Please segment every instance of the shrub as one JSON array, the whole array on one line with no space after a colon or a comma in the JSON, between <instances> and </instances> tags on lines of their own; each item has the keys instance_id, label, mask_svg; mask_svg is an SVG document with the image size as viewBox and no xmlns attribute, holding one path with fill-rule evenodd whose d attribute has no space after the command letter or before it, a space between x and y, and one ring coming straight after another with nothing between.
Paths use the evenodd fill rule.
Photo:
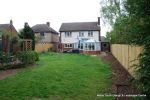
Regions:
<instances>
[{"instance_id":1,"label":"shrub","mask_svg":"<svg viewBox=\"0 0 150 100\"><path fill-rule=\"evenodd\" d=\"M28 64L32 64L36 62L34 61L39 61L39 58L38 53L37 53L34 51L21 51L16 54L18 55L10 56L10 54L2 52L0 52L0 69L8 69L12 68L25 67L24 65ZM17 59L20 61L19 63L17 60Z\"/></svg>"},{"instance_id":2,"label":"shrub","mask_svg":"<svg viewBox=\"0 0 150 100\"><path fill-rule=\"evenodd\" d=\"M9 55L3 52L0 52L0 62L3 66L4 63L8 63L9 59Z\"/></svg>"},{"instance_id":3,"label":"shrub","mask_svg":"<svg viewBox=\"0 0 150 100\"><path fill-rule=\"evenodd\" d=\"M34 51L22 51L17 53L17 58L24 64L29 64L36 63L34 62L39 60L39 58L38 54Z\"/></svg>"},{"instance_id":4,"label":"shrub","mask_svg":"<svg viewBox=\"0 0 150 100\"><path fill-rule=\"evenodd\" d=\"M0 52L0 65L1 63L0 69L6 69L13 68L15 64L16 63L11 63L15 61L16 61L16 57L15 56L11 56L10 54L4 52Z\"/></svg>"},{"instance_id":5,"label":"shrub","mask_svg":"<svg viewBox=\"0 0 150 100\"><path fill-rule=\"evenodd\" d=\"M39 61L39 56L37 52L34 52L35 57L35 61Z\"/></svg>"}]
</instances>

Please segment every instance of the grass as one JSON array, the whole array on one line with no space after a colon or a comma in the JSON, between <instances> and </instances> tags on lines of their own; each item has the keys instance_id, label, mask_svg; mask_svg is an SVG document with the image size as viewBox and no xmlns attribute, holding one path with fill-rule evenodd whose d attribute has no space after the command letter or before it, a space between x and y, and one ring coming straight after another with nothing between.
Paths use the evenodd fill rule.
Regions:
<instances>
[{"instance_id":1,"label":"grass","mask_svg":"<svg viewBox=\"0 0 150 100\"><path fill-rule=\"evenodd\" d=\"M12 76L0 81L0 100L38 100L36 99L45 100L96 100L113 100L110 98L105 98L101 99L100 97L97 97L97 94L101 94L110 91L107 89L111 87L111 81L109 78L111 74L111 70L108 64L103 63L99 58L90 56L81 55L69 54L47 53L45 54L40 54L40 61L36 63L35 68L31 69L28 69L19 73L14 76Z\"/></svg>"}]
</instances>

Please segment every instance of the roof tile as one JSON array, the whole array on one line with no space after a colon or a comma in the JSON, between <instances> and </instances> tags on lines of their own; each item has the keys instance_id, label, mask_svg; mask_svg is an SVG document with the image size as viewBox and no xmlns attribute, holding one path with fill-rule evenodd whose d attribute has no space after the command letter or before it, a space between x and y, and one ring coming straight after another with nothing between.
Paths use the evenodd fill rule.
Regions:
<instances>
[{"instance_id":1,"label":"roof tile","mask_svg":"<svg viewBox=\"0 0 150 100\"><path fill-rule=\"evenodd\" d=\"M78 22L74 23L63 23L61 26L59 31L61 32L68 31L100 31L100 26L98 26L97 22Z\"/></svg>"}]
</instances>

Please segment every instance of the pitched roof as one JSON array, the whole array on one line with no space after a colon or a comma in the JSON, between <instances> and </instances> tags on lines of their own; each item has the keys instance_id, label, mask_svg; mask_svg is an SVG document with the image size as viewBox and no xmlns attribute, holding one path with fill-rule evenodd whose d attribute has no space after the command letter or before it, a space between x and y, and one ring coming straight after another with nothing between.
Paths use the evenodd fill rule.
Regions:
<instances>
[{"instance_id":1,"label":"pitched roof","mask_svg":"<svg viewBox=\"0 0 150 100\"><path fill-rule=\"evenodd\" d=\"M0 24L0 30L5 31L11 31L11 29L13 33L17 33L17 31L13 25L9 24Z\"/></svg>"},{"instance_id":2,"label":"pitched roof","mask_svg":"<svg viewBox=\"0 0 150 100\"><path fill-rule=\"evenodd\" d=\"M61 32L68 31L100 31L100 25L99 27L97 22L76 22L74 23L62 23L62 24L59 31Z\"/></svg>"},{"instance_id":3,"label":"pitched roof","mask_svg":"<svg viewBox=\"0 0 150 100\"><path fill-rule=\"evenodd\" d=\"M32 30L36 33L47 32L51 32L55 34L60 34L52 28L45 24L38 24L34 26L33 25Z\"/></svg>"},{"instance_id":4,"label":"pitched roof","mask_svg":"<svg viewBox=\"0 0 150 100\"><path fill-rule=\"evenodd\" d=\"M8 29L7 28L11 25L9 24L0 24L0 30Z\"/></svg>"}]
</instances>

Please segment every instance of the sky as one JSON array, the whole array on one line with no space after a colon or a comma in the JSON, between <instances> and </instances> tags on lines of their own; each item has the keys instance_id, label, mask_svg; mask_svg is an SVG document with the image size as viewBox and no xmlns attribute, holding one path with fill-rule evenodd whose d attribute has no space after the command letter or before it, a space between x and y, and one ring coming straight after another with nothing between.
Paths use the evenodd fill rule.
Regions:
<instances>
[{"instance_id":1,"label":"sky","mask_svg":"<svg viewBox=\"0 0 150 100\"><path fill-rule=\"evenodd\" d=\"M50 22L50 26L57 31L59 31L59 29L62 23L69 22L86 22L97 21L97 17L101 16L100 15L100 0L1 0L0 13L0 24L9 23L9 22L12 18L13 22L13 24L16 28L18 30L24 27L24 23L27 22L32 27L33 25L40 24L45 24L46 22ZM106 29L104 25L102 23L101 26L101 32L102 36L105 36Z\"/></svg>"}]
</instances>

